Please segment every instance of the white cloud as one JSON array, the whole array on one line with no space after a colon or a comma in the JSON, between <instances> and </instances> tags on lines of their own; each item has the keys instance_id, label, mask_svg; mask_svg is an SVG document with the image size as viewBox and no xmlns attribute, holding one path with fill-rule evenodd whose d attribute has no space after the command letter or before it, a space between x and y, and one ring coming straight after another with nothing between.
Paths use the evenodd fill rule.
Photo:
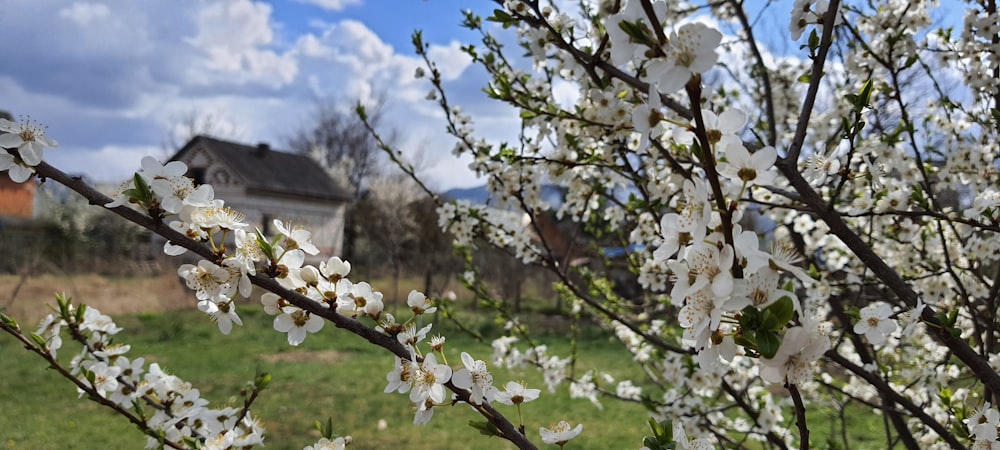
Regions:
<instances>
[{"instance_id":1,"label":"white cloud","mask_svg":"<svg viewBox=\"0 0 1000 450\"><path fill-rule=\"evenodd\" d=\"M437 64L443 80L450 81L459 78L472 63L471 58L468 54L461 50L461 45L456 41L451 41L448 46L432 46L428 51L428 57Z\"/></svg>"},{"instance_id":2,"label":"white cloud","mask_svg":"<svg viewBox=\"0 0 1000 450\"><path fill-rule=\"evenodd\" d=\"M339 11L349 6L359 5L363 2L360 0L297 0L301 2L314 5L329 11Z\"/></svg>"},{"instance_id":3,"label":"white cloud","mask_svg":"<svg viewBox=\"0 0 1000 450\"><path fill-rule=\"evenodd\" d=\"M423 64L408 45L409 29L400 30L401 40L380 35L363 22L348 20L324 22L302 18L307 23L281 22L283 2L269 4L250 0L179 2L168 0L79 0L75 3L54 1L15 4L5 10L0 41L20 43L4 51L9 66L0 77L0 107L18 115L27 114L49 126L49 132L61 145L45 155L55 166L108 183L127 178L145 154L164 157L174 152L163 144L177 133L177 120L194 111L221 119L227 128L239 130L236 140L252 143L265 140L280 149L288 138L307 123L317 98L369 101L385 92L389 103L385 126L399 128L403 151L422 148L427 151L425 174L440 188L476 184L466 162L450 155L455 140L446 135L441 111L424 99L430 83L414 78L415 69ZM470 63L457 41L430 40L432 58L437 62L445 80L457 92L454 100L472 112L484 100L461 91L478 90L484 75L470 72ZM489 108L477 127L487 138L518 128L509 121L488 119L508 115ZM66 24L51 27L53 18Z\"/></svg>"},{"instance_id":4,"label":"white cloud","mask_svg":"<svg viewBox=\"0 0 1000 450\"><path fill-rule=\"evenodd\" d=\"M197 17L197 35L185 40L208 58L202 60L202 64L191 67L188 73L193 79L205 84L217 83L223 79L240 83L256 83L274 88L278 88L293 81L298 74L298 63L290 53L280 54L269 48L275 38L270 18L272 10L270 5L243 0L211 4L199 11Z\"/></svg>"},{"instance_id":5,"label":"white cloud","mask_svg":"<svg viewBox=\"0 0 1000 450\"><path fill-rule=\"evenodd\" d=\"M58 13L59 17L70 20L80 26L85 26L99 19L107 17L110 13L110 9L105 4L100 4L81 2L75 2L69 7L61 9Z\"/></svg>"}]
</instances>

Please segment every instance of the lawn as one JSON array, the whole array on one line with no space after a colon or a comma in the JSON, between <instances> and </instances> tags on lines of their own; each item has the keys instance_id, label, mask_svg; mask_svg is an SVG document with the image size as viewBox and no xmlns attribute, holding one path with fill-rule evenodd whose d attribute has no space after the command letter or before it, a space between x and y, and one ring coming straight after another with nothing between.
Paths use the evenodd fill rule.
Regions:
<instances>
[{"instance_id":1,"label":"lawn","mask_svg":"<svg viewBox=\"0 0 1000 450\"><path fill-rule=\"evenodd\" d=\"M132 345L131 357L143 356L195 385L213 405L236 404L235 394L258 370L271 373L274 380L253 409L267 427L267 449L298 449L317 440L313 422L331 417L337 432L354 436L353 448L503 449L512 447L499 439L482 437L466 423L481 418L466 406L437 408L430 425L413 426L411 404L405 395L383 393L385 374L391 369L394 359L358 338L329 326L299 347L289 347L283 335L271 330L271 318L255 305L240 308L245 325L224 337L207 318L194 310L126 315L116 319L125 328L118 340ZM8 337L0 337L0 449L81 449L142 448L146 439L120 418L73 394L74 388ZM563 418L584 424L584 434L568 448L582 449L639 448L646 415L641 406L605 400L603 412L585 400L569 400L566 385L554 395L547 393L537 370L510 371L491 367L497 385L515 379L544 390L540 400L524 405L525 424L536 443L538 426L548 426ZM588 356L589 367L598 367L617 375L637 375L614 371L627 366L628 355L615 343L600 333L590 333L579 345ZM443 325L439 328L449 339L445 349L452 367L459 365L461 350L488 360L491 348ZM568 353L567 339L554 333L540 338L557 354ZM518 420L514 407L496 406L513 421ZM60 358L72 356L68 343ZM482 327L491 327L491 322L481 321Z\"/></svg>"},{"instance_id":2,"label":"lawn","mask_svg":"<svg viewBox=\"0 0 1000 450\"><path fill-rule=\"evenodd\" d=\"M384 394L385 376L393 364L393 358L359 338L330 326L309 337L301 347L289 347L284 336L271 328L272 319L254 304L239 307L244 324L225 337L206 317L193 309L194 298L171 276L149 278L107 279L82 276L69 285L82 298L94 298L103 311L113 311L118 324L125 328L117 340L131 345L130 358L142 356L197 386L213 406L237 406L237 392L259 371L271 373L273 380L253 409L267 429L266 449L299 449L319 438L312 424L331 417L336 432L354 437L353 449L413 448L418 449L512 449L502 440L480 436L467 422L483 419L465 406L437 408L429 425L412 426L413 410L406 395ZM146 439L123 419L74 394L75 388L5 334L0 334L0 449L110 449L143 448ZM524 406L524 420L530 437L543 448L537 430L563 419L584 424L584 433L566 448L570 449L638 448L646 431L646 411L639 405L604 399L601 411L585 400L570 400L565 384L554 395L547 392L537 369L508 370L491 366L496 386L514 380L543 390L542 398ZM581 326L578 350L583 356L577 373L593 368L641 383L643 376L620 345L595 326ZM67 282L44 277L29 279L9 311L30 329L43 311L42 303L54 304L50 290ZM849 407L847 415L851 448L866 449L885 448L880 438L881 419L857 407ZM543 333L537 339L549 346L551 355L569 355L568 323L562 318L535 313L521 317ZM453 368L460 366L460 352L466 351L480 359L490 360L490 344L477 342L446 322L436 325L434 333L447 335L446 355ZM829 435L839 436L834 410L810 409L811 442L824 449ZM496 336L501 327L480 311L464 309L472 327L486 336ZM515 408L497 404L497 408L513 421L518 420ZM0 292L10 287L18 279L0 276ZM73 355L68 343L59 355L65 361ZM408 281L399 287L403 293L417 283Z\"/></svg>"}]
</instances>

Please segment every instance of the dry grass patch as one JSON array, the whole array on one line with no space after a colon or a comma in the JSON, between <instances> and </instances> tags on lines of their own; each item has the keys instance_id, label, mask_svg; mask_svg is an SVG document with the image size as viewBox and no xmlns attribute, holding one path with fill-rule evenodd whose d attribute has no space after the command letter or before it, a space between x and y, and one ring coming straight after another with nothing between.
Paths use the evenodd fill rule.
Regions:
<instances>
[{"instance_id":1,"label":"dry grass patch","mask_svg":"<svg viewBox=\"0 0 1000 450\"><path fill-rule=\"evenodd\" d=\"M0 275L0 307L5 307L8 314L23 323L31 323L40 319L50 312L50 307L55 305L54 294L65 291L76 303L83 303L96 308L106 314L114 315L169 311L193 308L196 302L192 293L182 286L176 274L168 272L157 276L119 277L109 277L91 274L81 275L46 275L29 276L25 279L18 275Z\"/></svg>"},{"instance_id":2,"label":"dry grass patch","mask_svg":"<svg viewBox=\"0 0 1000 450\"><path fill-rule=\"evenodd\" d=\"M288 362L295 363L304 362L327 363L335 363L343 361L348 358L348 353L334 350L324 350L322 351L305 351L287 352L264 355L261 359L268 363L283 363Z\"/></svg>"}]
</instances>

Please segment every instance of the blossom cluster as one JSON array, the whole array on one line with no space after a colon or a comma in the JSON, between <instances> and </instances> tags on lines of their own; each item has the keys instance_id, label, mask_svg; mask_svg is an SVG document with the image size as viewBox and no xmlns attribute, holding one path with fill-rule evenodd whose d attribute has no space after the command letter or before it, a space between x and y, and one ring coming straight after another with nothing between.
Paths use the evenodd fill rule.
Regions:
<instances>
[{"instance_id":1,"label":"blossom cluster","mask_svg":"<svg viewBox=\"0 0 1000 450\"><path fill-rule=\"evenodd\" d=\"M519 405L537 397L537 390L526 389L519 383L509 383L504 392L497 389L484 361L474 359L467 353L461 352L463 367L457 370L438 362L436 353L443 357L444 336L430 338L431 353L424 354L419 347L432 328L431 323L418 328L417 321L436 310L435 302L419 291L410 291L405 302L412 316L400 324L393 314L384 312L383 294L366 282L355 282L350 279L351 263L335 256L321 262L318 267L307 263L305 258L319 254L308 230L276 219L273 223L278 235L267 237L258 229L250 231L243 214L226 206L223 200L214 198L214 190L208 184L196 185L187 176L185 163L174 161L163 165L148 156L133 179L120 186L114 200L105 207L136 205L155 217L171 218L170 227L195 241L207 244L217 256L214 261L203 259L196 264L182 264L177 273L195 294L200 311L210 316L225 335L242 322L236 310L237 297L249 297L252 292L251 276L262 272L274 278L281 287L305 297L316 306L346 317L369 320L377 331L395 338L410 353L408 358L395 357L395 366L386 377L388 381L385 392L408 393L416 411L413 424L427 424L433 416L434 407L451 404L455 397L448 394L447 384L469 394L468 402L477 406L494 402ZM321 331L327 319L268 291L260 297L265 313L274 316L273 329L286 334L289 345L298 346L309 334ZM185 247L169 241L164 244L165 254L180 255L187 251ZM231 252L227 237L232 233ZM564 432L561 439L568 440Z\"/></svg>"},{"instance_id":2,"label":"blossom cluster","mask_svg":"<svg viewBox=\"0 0 1000 450\"><path fill-rule=\"evenodd\" d=\"M18 122L13 122L4 118L0 118L0 149L5 150L0 152L0 171L7 171L11 180L17 183L25 182L35 171L34 167L42 162L44 147L57 147L58 143L53 139L45 135L45 129L29 119Z\"/></svg>"},{"instance_id":3,"label":"blossom cluster","mask_svg":"<svg viewBox=\"0 0 1000 450\"><path fill-rule=\"evenodd\" d=\"M602 396L644 402L656 422L671 420L650 442L690 449L735 442L733 434L778 447L807 446L806 405L822 405L846 417L845 404L871 406L887 417L886 437L920 448L998 448L1000 357L995 348L1000 240L996 238L1000 193L1000 140L997 135L998 14L985 4L970 4L957 35L947 28L931 29L935 0L856 2L796 0L786 23L801 52L779 57L755 37L764 25L740 2L720 2L701 9L662 0L585 3L578 15L554 3L505 0L489 20L513 29L530 56L530 69L520 67L478 17L468 12L466 25L483 34L482 43L462 48L491 76L485 93L518 109L522 121L517 143L494 145L476 137L472 117L448 100L434 62L416 72L435 86L428 99L441 105L458 155L471 157L470 168L486 178L494 208L457 201L439 206L439 225L468 250L487 243L554 273L573 317L606 327L644 371L645 381L620 380L603 371L576 371L576 357L553 355L546 346L516 347L526 329L498 307L510 335L494 340L494 366L538 366L550 392L569 380L569 393L601 407ZM334 256L313 267L306 258L318 254L308 231L277 220L273 237L252 229L206 185L194 185L182 164L146 160L134 178L123 185L109 207L132 205L211 249L214 255L177 271L224 334L240 323L236 297L250 295L252 278L264 274L310 302L265 293L262 305L292 346L321 329L326 318L352 317L387 337L396 356L384 391L407 394L416 412L414 423L427 423L438 407L463 401L490 419L492 403L520 406L541 394L513 381L497 389L486 362L462 351L460 367L446 363L443 336L432 336L425 319L438 305L417 291L406 298L412 315L403 321L384 311L383 295L367 283L350 281L350 263ZM41 162L41 147L55 145L36 125L0 122L0 165L14 180L26 180ZM102 356L77 361L78 371L101 396L114 396L123 376L110 362L120 350L102 343ZM540 218L552 215L588 237L576 253L544 235ZM539 430L542 441L562 447L583 428L563 422ZM633 273L637 293L623 294L613 271ZM557 204L542 195L543 183L556 184L563 195ZM61 345L57 335L40 330L53 353ZM183 253L190 241L166 244L168 254ZM326 440L315 447L336 447L350 440ZM621 260L612 259L609 246L623 246ZM417 51L426 58L429 50L416 34ZM471 270L465 278L470 285L481 281ZM95 316L95 330L108 324Z\"/></svg>"},{"instance_id":4,"label":"blossom cluster","mask_svg":"<svg viewBox=\"0 0 1000 450\"><path fill-rule=\"evenodd\" d=\"M134 420L142 421L142 426L151 430L146 448L159 448L163 440L179 444L192 439L205 449L249 448L263 444L264 430L259 421L247 411L230 407L212 408L193 385L163 370L157 362L147 365L143 357L130 359L127 355L131 346L114 342L114 337L123 330L108 316L91 307L77 307L61 297L59 312L46 315L36 333L45 349L55 358L57 352L63 345L62 334L65 329L82 345L82 350L74 356L69 364L70 373L91 389L91 394L104 398L123 409L134 412ZM153 414L143 414L145 407ZM88 392L79 388L81 396Z\"/></svg>"}]
</instances>

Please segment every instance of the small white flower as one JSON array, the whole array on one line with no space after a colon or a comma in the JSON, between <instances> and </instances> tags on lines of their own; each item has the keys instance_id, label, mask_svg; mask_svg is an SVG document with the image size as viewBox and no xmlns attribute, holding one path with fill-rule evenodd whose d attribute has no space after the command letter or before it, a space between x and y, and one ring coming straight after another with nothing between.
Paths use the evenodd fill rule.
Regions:
<instances>
[{"instance_id":1,"label":"small white flower","mask_svg":"<svg viewBox=\"0 0 1000 450\"><path fill-rule=\"evenodd\" d=\"M235 432L232 430L227 430L205 441L203 449L208 450L224 450L229 449L232 447L235 436Z\"/></svg>"},{"instance_id":2,"label":"small white flower","mask_svg":"<svg viewBox=\"0 0 1000 450\"><path fill-rule=\"evenodd\" d=\"M666 54L666 59L654 61L649 67L650 78L658 79L660 92L670 94L680 89L686 84L693 74L699 74L707 71L718 61L718 54L714 51L721 42L722 36L721 32L702 23L693 22L684 25L676 32L671 34L668 45L663 49Z\"/></svg>"},{"instance_id":3,"label":"small white flower","mask_svg":"<svg viewBox=\"0 0 1000 450\"><path fill-rule=\"evenodd\" d=\"M347 280L343 279L337 285L336 290L338 295L337 300L337 312L342 314L354 316L363 311L377 321L384 307L382 292L374 291L368 282L361 282L351 285ZM346 289L349 285L350 290L342 293L342 289Z\"/></svg>"},{"instance_id":4,"label":"small white flower","mask_svg":"<svg viewBox=\"0 0 1000 450\"><path fill-rule=\"evenodd\" d=\"M742 143L733 143L725 146L726 162L720 164L719 173L738 183L744 183L748 186L770 184L776 176L775 172L771 170L776 160L777 154L774 147L768 146L761 148L751 155Z\"/></svg>"},{"instance_id":5,"label":"small white flower","mask_svg":"<svg viewBox=\"0 0 1000 450\"><path fill-rule=\"evenodd\" d=\"M837 151L835 147L829 155L815 153L809 156L805 162L806 167L802 174L807 181L814 185L821 185L825 183L829 176L835 175L839 172L841 165L839 160L835 156Z\"/></svg>"},{"instance_id":6,"label":"small white flower","mask_svg":"<svg viewBox=\"0 0 1000 450\"><path fill-rule=\"evenodd\" d=\"M28 166L37 166L42 160L44 147L57 147L58 143L54 140L45 136L44 128L28 119L21 122L14 122L0 118L0 132L4 132L0 137L0 147L11 149L17 149L19 160Z\"/></svg>"},{"instance_id":7,"label":"small white flower","mask_svg":"<svg viewBox=\"0 0 1000 450\"><path fill-rule=\"evenodd\" d=\"M469 389L471 393L470 398L470 402L474 404L479 404L492 401L496 393L492 376L488 371L485 362L480 360L473 360L471 356L465 352L461 352L461 358L465 367L455 372L452 377L452 381L455 386L462 389Z\"/></svg>"},{"instance_id":8,"label":"small white flower","mask_svg":"<svg viewBox=\"0 0 1000 450\"><path fill-rule=\"evenodd\" d=\"M91 365L88 369L94 376L92 386L101 397L106 397L108 392L112 392L118 390L119 384L116 377L121 373L121 368L116 365L110 366L104 362L98 362Z\"/></svg>"},{"instance_id":9,"label":"small white flower","mask_svg":"<svg viewBox=\"0 0 1000 450\"><path fill-rule=\"evenodd\" d=\"M285 237L283 241L285 248L292 249L300 249L306 253L311 255L315 255L319 253L318 249L311 241L311 232L299 227L292 227L291 223L284 223L277 219L274 219L273 224L280 234Z\"/></svg>"},{"instance_id":10,"label":"small white flower","mask_svg":"<svg viewBox=\"0 0 1000 450\"><path fill-rule=\"evenodd\" d=\"M411 322L405 325L402 331L397 334L397 339L402 345L406 346L412 350L416 348L417 344L423 340L432 327L432 323L427 325L418 330L416 329L416 325Z\"/></svg>"},{"instance_id":11,"label":"small white flower","mask_svg":"<svg viewBox=\"0 0 1000 450\"><path fill-rule=\"evenodd\" d=\"M790 384L800 384L810 380L812 376L812 363L820 358L830 347L830 339L826 336L811 334L802 327L793 327L788 329L783 337L777 354L771 359L761 358L760 377L772 383L781 383L786 381Z\"/></svg>"},{"instance_id":12,"label":"small white flower","mask_svg":"<svg viewBox=\"0 0 1000 450\"><path fill-rule=\"evenodd\" d=\"M673 433L675 442L678 444L677 449L680 450L711 450L714 448L708 440L703 438L697 439L693 441L689 441L686 433L684 429L682 421L676 419L673 423Z\"/></svg>"},{"instance_id":13,"label":"small white flower","mask_svg":"<svg viewBox=\"0 0 1000 450\"><path fill-rule=\"evenodd\" d=\"M231 297L236 290L237 286L230 282L231 275L229 271L207 260L200 260L197 266L189 264L181 265L178 270L178 275L184 279L187 286L192 290L196 291L196 295L199 300L208 300L223 297Z\"/></svg>"},{"instance_id":14,"label":"small white flower","mask_svg":"<svg viewBox=\"0 0 1000 450\"><path fill-rule=\"evenodd\" d=\"M303 450L344 450L352 442L352 438L349 436L345 436L341 437L338 437L332 440L326 438L322 438L313 445L304 447Z\"/></svg>"},{"instance_id":15,"label":"small white flower","mask_svg":"<svg viewBox=\"0 0 1000 450\"><path fill-rule=\"evenodd\" d=\"M661 112L662 106L659 92L655 83L650 83L649 92L646 102L634 108L632 114L632 122L635 129L640 135L640 141L636 151L641 152L646 150L650 143L650 138L658 140L664 132L663 113Z\"/></svg>"},{"instance_id":16,"label":"small white flower","mask_svg":"<svg viewBox=\"0 0 1000 450\"><path fill-rule=\"evenodd\" d=\"M235 305L233 301L229 299L225 299L217 302L214 300L202 300L198 302L198 309L210 316L212 320L216 322L221 333L227 335L231 332L233 324L242 325L241 318L237 315Z\"/></svg>"},{"instance_id":17,"label":"small white flower","mask_svg":"<svg viewBox=\"0 0 1000 450\"><path fill-rule=\"evenodd\" d=\"M351 265L349 262L341 260L341 258L334 256L327 261L321 262L319 269L323 276L327 277L330 282L335 283L348 276L351 269Z\"/></svg>"},{"instance_id":18,"label":"small white flower","mask_svg":"<svg viewBox=\"0 0 1000 450\"><path fill-rule=\"evenodd\" d=\"M427 425L433 416L435 403L433 400L428 399L416 403L416 412L413 421L414 425Z\"/></svg>"},{"instance_id":19,"label":"small white flower","mask_svg":"<svg viewBox=\"0 0 1000 450\"><path fill-rule=\"evenodd\" d=\"M495 398L497 402L508 405L512 405L524 403L532 401L538 398L540 394L540 389L533 389L527 388L518 382L510 381L505 386L505 390L496 393Z\"/></svg>"},{"instance_id":20,"label":"small white flower","mask_svg":"<svg viewBox=\"0 0 1000 450\"><path fill-rule=\"evenodd\" d=\"M742 145L742 141L739 136L739 132L745 127L747 117L746 113L738 109L729 109L717 115L712 110L702 109L703 122L710 142L716 151L723 151L730 145ZM677 127L672 130L673 137L676 143L690 146L696 139L696 134L692 131L696 125L692 122L691 127Z\"/></svg>"},{"instance_id":21,"label":"small white flower","mask_svg":"<svg viewBox=\"0 0 1000 450\"><path fill-rule=\"evenodd\" d=\"M415 290L411 290L407 299L407 304L416 315L433 313L437 310L433 302L422 293Z\"/></svg>"},{"instance_id":22,"label":"small white flower","mask_svg":"<svg viewBox=\"0 0 1000 450\"><path fill-rule=\"evenodd\" d=\"M433 351L441 353L446 342L446 338L442 335L438 335L431 338L429 344Z\"/></svg>"},{"instance_id":23,"label":"small white flower","mask_svg":"<svg viewBox=\"0 0 1000 450\"><path fill-rule=\"evenodd\" d=\"M915 307L899 314L899 319L903 326L901 333L904 337L910 335L915 327L920 322L920 318L927 305L923 303L923 299L918 299Z\"/></svg>"},{"instance_id":24,"label":"small white flower","mask_svg":"<svg viewBox=\"0 0 1000 450\"><path fill-rule=\"evenodd\" d=\"M419 363L418 370L414 373L414 377L411 391L409 396L411 401L418 403L430 400L436 403L443 403L447 398L447 393L444 384L450 380L452 376L452 368L446 365L437 363L435 355L432 353L426 356L423 362Z\"/></svg>"},{"instance_id":25,"label":"small white flower","mask_svg":"<svg viewBox=\"0 0 1000 450\"><path fill-rule=\"evenodd\" d=\"M897 323L891 318L892 312L891 306L886 303L879 302L865 307L860 310L860 318L853 328L854 332L858 334L864 334L873 346L881 346L886 342L887 336L897 329Z\"/></svg>"},{"instance_id":26,"label":"small white flower","mask_svg":"<svg viewBox=\"0 0 1000 450\"><path fill-rule=\"evenodd\" d=\"M582 432L583 425L579 423L576 427L572 428L568 422L564 421L560 421L559 423L554 425L550 428L541 427L539 431L544 443L559 445L561 448L565 443L574 438Z\"/></svg>"},{"instance_id":27,"label":"small white flower","mask_svg":"<svg viewBox=\"0 0 1000 450\"><path fill-rule=\"evenodd\" d=\"M293 346L297 346L303 342L308 333L315 333L322 329L325 323L323 318L309 313L294 306L287 306L282 309L282 313L275 318L273 324L274 329L280 332L287 333L288 343Z\"/></svg>"},{"instance_id":28,"label":"small white flower","mask_svg":"<svg viewBox=\"0 0 1000 450\"><path fill-rule=\"evenodd\" d=\"M161 164L158 160L151 156L145 156L141 161L141 169L138 173L149 183L157 179L167 179L184 176L188 169L187 165L183 162L179 161L171 161L166 164Z\"/></svg>"},{"instance_id":29,"label":"small white flower","mask_svg":"<svg viewBox=\"0 0 1000 450\"><path fill-rule=\"evenodd\" d=\"M58 349L62 348L61 327L67 323L55 314L48 314L41 322L36 332L40 336L46 341L48 350L51 356L56 357Z\"/></svg>"},{"instance_id":30,"label":"small white flower","mask_svg":"<svg viewBox=\"0 0 1000 450\"><path fill-rule=\"evenodd\" d=\"M966 421L969 426L971 434L976 439L977 443L977 448L995 448L992 444L997 441L997 431L1000 426L1000 412L991 407L990 403L986 402L982 408L978 410L972 415ZM978 445L979 442L985 442L989 445L981 446Z\"/></svg>"},{"instance_id":31,"label":"small white flower","mask_svg":"<svg viewBox=\"0 0 1000 450\"><path fill-rule=\"evenodd\" d=\"M19 161L15 156L0 150L0 171L6 170L10 179L16 183L22 183L29 179L34 172L33 168Z\"/></svg>"},{"instance_id":32,"label":"small white flower","mask_svg":"<svg viewBox=\"0 0 1000 450\"><path fill-rule=\"evenodd\" d=\"M388 383L384 390L384 393L390 393L394 391L400 393L405 393L409 391L412 386L414 378L420 367L411 361L402 359L397 356L395 359L394 369L385 376Z\"/></svg>"}]
</instances>

